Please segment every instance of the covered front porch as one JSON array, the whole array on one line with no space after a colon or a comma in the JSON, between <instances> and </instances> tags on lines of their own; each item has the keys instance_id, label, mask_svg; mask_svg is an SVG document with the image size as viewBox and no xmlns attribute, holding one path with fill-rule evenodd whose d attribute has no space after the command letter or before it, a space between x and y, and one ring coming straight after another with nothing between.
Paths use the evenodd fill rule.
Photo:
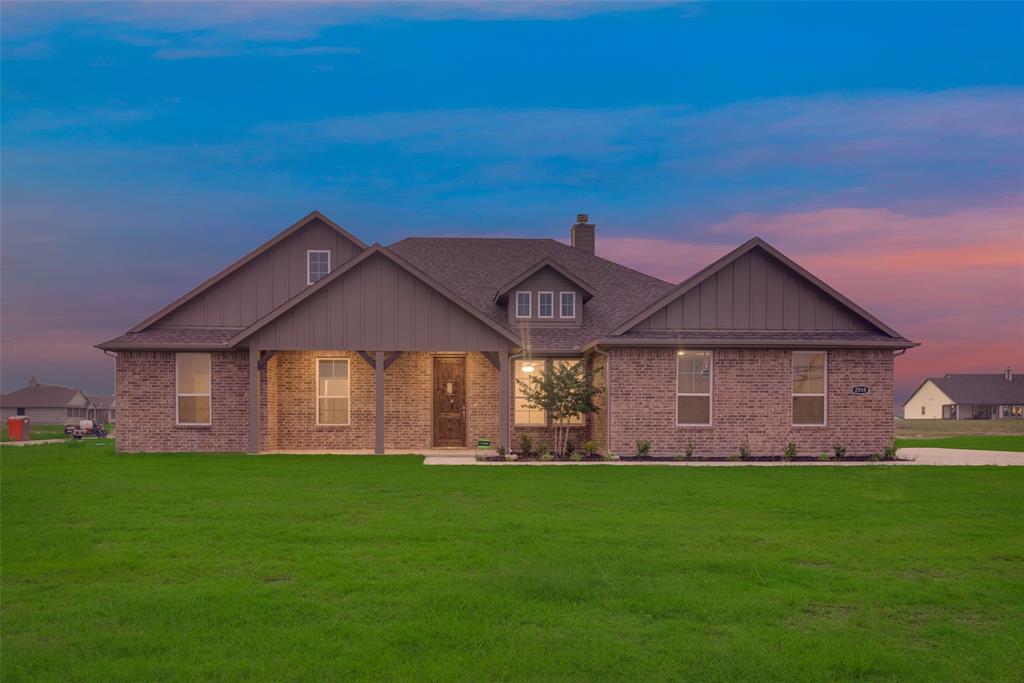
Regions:
<instances>
[{"instance_id":1,"label":"covered front porch","mask_svg":"<svg viewBox=\"0 0 1024 683\"><path fill-rule=\"evenodd\" d=\"M269 350L249 349L249 451L281 453L419 453L437 452L475 454L478 446L489 452L509 442L510 350L506 343L497 351L461 351Z\"/></svg>"}]
</instances>

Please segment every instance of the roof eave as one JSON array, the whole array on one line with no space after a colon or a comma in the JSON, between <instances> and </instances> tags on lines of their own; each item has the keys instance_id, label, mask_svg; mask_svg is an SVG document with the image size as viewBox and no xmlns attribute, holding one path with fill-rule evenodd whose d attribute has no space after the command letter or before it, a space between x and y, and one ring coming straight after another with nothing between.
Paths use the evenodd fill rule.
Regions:
<instances>
[{"instance_id":1,"label":"roof eave","mask_svg":"<svg viewBox=\"0 0 1024 683\"><path fill-rule=\"evenodd\" d=\"M787 340L781 339L753 340L719 339L713 340L682 336L672 339L631 338L618 336L599 339L582 346L582 350L587 351L599 346L662 346L675 347L689 345L696 347L733 348L871 348L906 349L920 346L920 344L903 339L881 340Z\"/></svg>"}]
</instances>

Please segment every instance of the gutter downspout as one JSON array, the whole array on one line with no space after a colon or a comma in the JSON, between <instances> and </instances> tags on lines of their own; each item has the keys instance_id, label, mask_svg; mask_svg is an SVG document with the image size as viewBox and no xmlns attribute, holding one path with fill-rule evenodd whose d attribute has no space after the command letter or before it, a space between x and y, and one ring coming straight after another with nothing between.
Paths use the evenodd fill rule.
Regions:
<instances>
[{"instance_id":1,"label":"gutter downspout","mask_svg":"<svg viewBox=\"0 0 1024 683\"><path fill-rule=\"evenodd\" d=\"M606 360L605 372L606 376L606 451L611 452L612 441L611 438L612 427L611 414L611 376L610 372L611 368L611 357L609 353L600 349L599 345L595 344L592 350L604 356Z\"/></svg>"}]
</instances>

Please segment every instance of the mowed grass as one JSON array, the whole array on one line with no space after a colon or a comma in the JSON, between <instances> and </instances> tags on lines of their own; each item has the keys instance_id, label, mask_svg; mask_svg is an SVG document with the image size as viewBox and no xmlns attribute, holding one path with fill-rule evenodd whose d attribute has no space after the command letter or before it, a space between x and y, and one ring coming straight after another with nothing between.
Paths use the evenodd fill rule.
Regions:
<instances>
[{"instance_id":1,"label":"mowed grass","mask_svg":"<svg viewBox=\"0 0 1024 683\"><path fill-rule=\"evenodd\" d=\"M963 436L932 438L897 439L897 445L901 447L926 447L960 449L990 450L1003 451L1015 451L1020 452L1024 451L1024 436L970 435L972 436Z\"/></svg>"},{"instance_id":2,"label":"mowed grass","mask_svg":"<svg viewBox=\"0 0 1024 683\"><path fill-rule=\"evenodd\" d=\"M108 442L0 449L2 488L3 681L230 680L852 680L1019 681L1024 667L1024 468L854 467L706 468L636 467L424 467L416 457L116 455Z\"/></svg>"},{"instance_id":3,"label":"mowed grass","mask_svg":"<svg viewBox=\"0 0 1024 683\"><path fill-rule=\"evenodd\" d=\"M31 424L29 435L31 440L38 440L62 438L66 437L63 424ZM0 442L5 442L9 441L8 426L5 418L0 426Z\"/></svg>"},{"instance_id":4,"label":"mowed grass","mask_svg":"<svg viewBox=\"0 0 1024 683\"><path fill-rule=\"evenodd\" d=\"M1011 435L1024 437L1024 419L1013 419L1007 418L992 420L938 420L904 419L895 421L895 433L897 438L934 438L958 436L987 435Z\"/></svg>"}]
</instances>

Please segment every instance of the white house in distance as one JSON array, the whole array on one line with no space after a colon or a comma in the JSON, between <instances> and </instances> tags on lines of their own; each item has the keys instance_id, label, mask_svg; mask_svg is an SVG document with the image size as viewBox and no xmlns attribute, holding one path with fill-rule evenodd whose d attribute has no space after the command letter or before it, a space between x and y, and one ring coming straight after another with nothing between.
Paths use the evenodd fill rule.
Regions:
<instances>
[{"instance_id":1,"label":"white house in distance","mask_svg":"<svg viewBox=\"0 0 1024 683\"><path fill-rule=\"evenodd\" d=\"M48 424L64 424L75 423L79 420L88 418L93 405L91 401L81 390L60 385L42 384L33 376L27 386L4 395L0 399L0 413L5 421L8 416L27 416L33 423Z\"/></svg>"},{"instance_id":2,"label":"white house in distance","mask_svg":"<svg viewBox=\"0 0 1024 683\"><path fill-rule=\"evenodd\" d=\"M1024 418L1024 379L1015 379L1011 369L1007 368L1003 374L948 374L943 377L927 378L904 404L904 419L983 419Z\"/></svg>"}]
</instances>

